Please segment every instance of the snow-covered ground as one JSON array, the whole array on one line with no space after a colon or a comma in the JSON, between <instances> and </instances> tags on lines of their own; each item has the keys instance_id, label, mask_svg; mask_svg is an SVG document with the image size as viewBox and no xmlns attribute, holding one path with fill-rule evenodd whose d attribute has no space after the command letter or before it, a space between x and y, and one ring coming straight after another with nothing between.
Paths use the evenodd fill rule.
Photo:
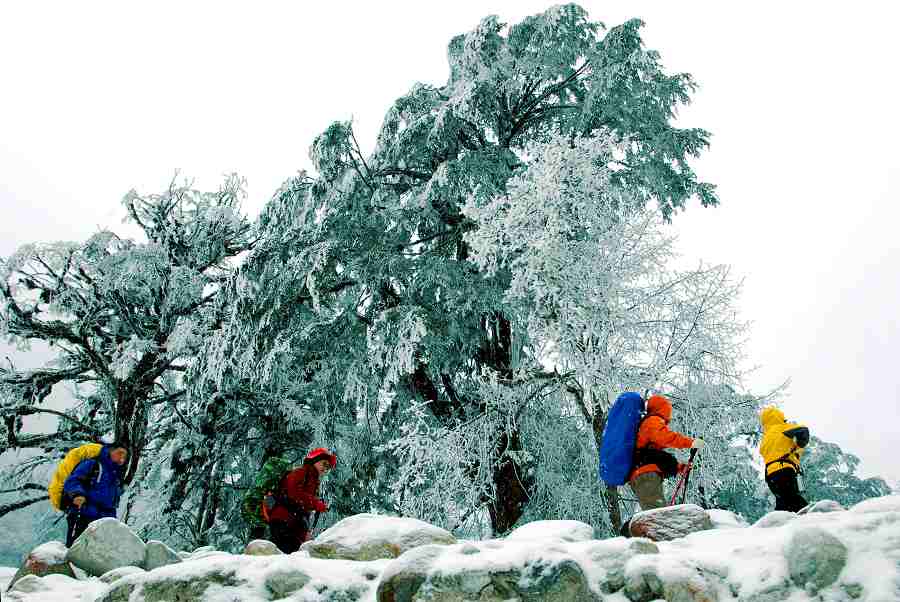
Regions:
<instances>
[{"instance_id":1,"label":"snow-covered ground","mask_svg":"<svg viewBox=\"0 0 900 602\"><path fill-rule=\"evenodd\" d=\"M114 576L77 580L58 575L28 581L29 592L3 593L4 602L39 602L63 600L102 601L183 600L265 602L276 600L301 602L355 600L359 602L410 601L414 594L461 600L538 600L598 602L626 602L638 600L696 601L885 602L900 600L900 495L868 500L846 511L824 502L805 516L774 511L750 527L723 511L713 512L713 529L696 532L679 539L653 543L642 538L594 540L589 526L573 521L544 521L526 526L504 539L425 545L411 549L398 558L365 561L312 559L305 550L289 556L251 556L202 551L178 564L122 577ZM364 521L348 536L358 543L368 530ZM12 577L10 569L0 569L0 583ZM423 528L419 521L407 521L410 530ZM334 541L343 527L338 526L329 536Z\"/></svg>"}]
</instances>

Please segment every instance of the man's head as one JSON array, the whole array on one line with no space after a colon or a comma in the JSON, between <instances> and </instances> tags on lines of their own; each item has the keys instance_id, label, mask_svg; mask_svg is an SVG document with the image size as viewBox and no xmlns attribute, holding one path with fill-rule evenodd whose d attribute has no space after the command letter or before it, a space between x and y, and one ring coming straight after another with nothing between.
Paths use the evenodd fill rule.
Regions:
<instances>
[{"instance_id":1,"label":"man's head","mask_svg":"<svg viewBox=\"0 0 900 602\"><path fill-rule=\"evenodd\" d=\"M110 460L115 464L123 467L127 461L129 451L126 445L119 443L113 443L108 446Z\"/></svg>"}]
</instances>

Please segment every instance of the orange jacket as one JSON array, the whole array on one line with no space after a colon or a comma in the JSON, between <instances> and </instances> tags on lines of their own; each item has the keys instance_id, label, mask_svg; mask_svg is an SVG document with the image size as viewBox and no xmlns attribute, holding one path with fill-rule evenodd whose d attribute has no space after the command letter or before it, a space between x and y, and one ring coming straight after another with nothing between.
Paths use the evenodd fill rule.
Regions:
<instances>
[{"instance_id":1,"label":"orange jacket","mask_svg":"<svg viewBox=\"0 0 900 602\"><path fill-rule=\"evenodd\" d=\"M689 448L693 443L694 439L668 429L668 424L671 418L672 406L668 399L662 396L654 395L647 400L647 416L642 422L637 435L636 445L637 449L650 447L654 449L675 448ZM634 469L628 480L632 480L639 475L654 472L661 473L660 468L655 464L647 464Z\"/></svg>"}]
</instances>

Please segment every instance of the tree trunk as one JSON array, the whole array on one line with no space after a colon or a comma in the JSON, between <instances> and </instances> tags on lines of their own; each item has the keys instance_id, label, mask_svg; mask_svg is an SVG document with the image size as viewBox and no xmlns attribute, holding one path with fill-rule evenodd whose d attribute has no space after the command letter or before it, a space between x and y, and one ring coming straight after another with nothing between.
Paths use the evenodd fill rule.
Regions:
<instances>
[{"instance_id":1,"label":"tree trunk","mask_svg":"<svg viewBox=\"0 0 900 602\"><path fill-rule=\"evenodd\" d=\"M530 499L529 491L533 486L533 480L506 452L521 451L521 445L518 437L518 433L514 431L511 435L504 433L501 438L497 448L498 456L493 473L494 499L488 507L493 533L498 536L509 532L522 516L525 506Z\"/></svg>"},{"instance_id":2,"label":"tree trunk","mask_svg":"<svg viewBox=\"0 0 900 602\"><path fill-rule=\"evenodd\" d=\"M610 519L613 535L618 534L622 524L619 495L617 486L607 486L605 500ZM603 439L603 434L606 424L607 415L602 409L598 402L594 400L593 404L592 430L598 452L601 448Z\"/></svg>"}]
</instances>

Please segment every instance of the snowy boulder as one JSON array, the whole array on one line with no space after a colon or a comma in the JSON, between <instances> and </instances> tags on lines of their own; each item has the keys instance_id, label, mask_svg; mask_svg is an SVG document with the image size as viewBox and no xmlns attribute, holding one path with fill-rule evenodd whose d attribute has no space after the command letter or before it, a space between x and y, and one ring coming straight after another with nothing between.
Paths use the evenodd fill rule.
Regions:
<instances>
[{"instance_id":1,"label":"snowy boulder","mask_svg":"<svg viewBox=\"0 0 900 602\"><path fill-rule=\"evenodd\" d=\"M301 548L315 558L356 560L361 561L396 558L408 550L429 544L450 545L457 543L455 537L445 530L415 519L369 514L359 514L342 520L318 536L315 540L305 543Z\"/></svg>"},{"instance_id":2,"label":"snowy boulder","mask_svg":"<svg viewBox=\"0 0 900 602\"><path fill-rule=\"evenodd\" d=\"M856 504L850 510L851 512L864 514L875 513L900 512L900 495L895 494L878 498L869 499Z\"/></svg>"},{"instance_id":3,"label":"snowy boulder","mask_svg":"<svg viewBox=\"0 0 900 602\"><path fill-rule=\"evenodd\" d=\"M11 592L17 592L23 594L42 592L63 591L71 590L77 586L77 581L72 577L62 574L49 574L43 577L39 577L35 575L28 575L21 579L12 586Z\"/></svg>"},{"instance_id":4,"label":"snowy boulder","mask_svg":"<svg viewBox=\"0 0 900 602\"><path fill-rule=\"evenodd\" d=\"M182 562L181 557L173 550L162 542L152 540L146 543L145 557L142 567L149 571L165 566Z\"/></svg>"},{"instance_id":5,"label":"snowy boulder","mask_svg":"<svg viewBox=\"0 0 900 602\"><path fill-rule=\"evenodd\" d=\"M91 523L69 550L66 559L92 576L100 576L116 568L128 566L142 566L145 557L146 545L128 526L113 518L104 518Z\"/></svg>"},{"instance_id":6,"label":"snowy boulder","mask_svg":"<svg viewBox=\"0 0 900 602\"><path fill-rule=\"evenodd\" d=\"M774 528L781 527L794 520L798 516L794 513L785 511L773 511L763 516L753 524L753 528Z\"/></svg>"},{"instance_id":7,"label":"snowy boulder","mask_svg":"<svg viewBox=\"0 0 900 602\"><path fill-rule=\"evenodd\" d=\"M645 555L629 561L626 567L624 593L631 602L642 602L659 599L663 599L668 602L717 602L719 598L719 590L703 573L697 566L687 560L671 556Z\"/></svg>"},{"instance_id":8,"label":"snowy boulder","mask_svg":"<svg viewBox=\"0 0 900 602\"><path fill-rule=\"evenodd\" d=\"M99 578L102 583L111 584L124 577L135 574L141 574L145 572L143 568L132 566L128 566L115 569L104 574Z\"/></svg>"},{"instance_id":9,"label":"snowy boulder","mask_svg":"<svg viewBox=\"0 0 900 602\"><path fill-rule=\"evenodd\" d=\"M185 570L182 565L173 565L162 567L154 571L126 576L114 582L102 597L98 598L97 602L128 602L133 597L146 602L191 601L202 601L207 590L213 588L217 590L235 588L247 584L237 576L239 561L233 561L229 563L214 563L191 567L191 570ZM234 595L231 599L240 600L240 596Z\"/></svg>"},{"instance_id":10,"label":"snowy boulder","mask_svg":"<svg viewBox=\"0 0 900 602\"><path fill-rule=\"evenodd\" d=\"M21 579L28 575L33 575L37 577L41 577L52 574L60 574L74 578L75 575L72 568L66 560L67 548L60 542L49 542L37 547L25 557L23 564L15 574L10 582L10 586L14 585Z\"/></svg>"},{"instance_id":11,"label":"snowy boulder","mask_svg":"<svg viewBox=\"0 0 900 602\"><path fill-rule=\"evenodd\" d=\"M797 513L801 515L811 513L822 513L842 511L846 509L839 503L832 500L821 500L821 501L811 504L802 509Z\"/></svg>"},{"instance_id":12,"label":"snowy boulder","mask_svg":"<svg viewBox=\"0 0 900 602\"><path fill-rule=\"evenodd\" d=\"M794 532L787 544L785 552L792 581L799 587L804 588L809 584L815 592L834 584L847 563L848 551L846 546L833 535L818 527L805 527Z\"/></svg>"},{"instance_id":13,"label":"snowy boulder","mask_svg":"<svg viewBox=\"0 0 900 602\"><path fill-rule=\"evenodd\" d=\"M590 582L594 589L605 594L610 594L620 591L625 585L625 565L633 557L644 554L659 554L659 549L656 544L644 538L628 539L619 537L600 541L593 541L569 547L570 551L580 559L583 566L590 567L589 576Z\"/></svg>"},{"instance_id":14,"label":"snowy boulder","mask_svg":"<svg viewBox=\"0 0 900 602\"><path fill-rule=\"evenodd\" d=\"M276 600L288 597L301 590L311 581L311 577L301 567L282 567L272 571L265 577L265 587L274 600Z\"/></svg>"},{"instance_id":15,"label":"snowy boulder","mask_svg":"<svg viewBox=\"0 0 900 602\"><path fill-rule=\"evenodd\" d=\"M706 511L710 518L714 529L746 528L750 525L741 516L729 511L720 509L708 509Z\"/></svg>"},{"instance_id":16,"label":"snowy boulder","mask_svg":"<svg viewBox=\"0 0 900 602\"><path fill-rule=\"evenodd\" d=\"M594 539L594 530L592 526L582 522L573 520L544 520L530 522L512 531L505 539L510 540L537 539L555 539L568 542L580 542Z\"/></svg>"},{"instance_id":17,"label":"snowy boulder","mask_svg":"<svg viewBox=\"0 0 900 602\"><path fill-rule=\"evenodd\" d=\"M243 554L254 556L270 556L283 554L274 543L267 540L252 540L244 549Z\"/></svg>"},{"instance_id":18,"label":"snowy boulder","mask_svg":"<svg viewBox=\"0 0 900 602\"><path fill-rule=\"evenodd\" d=\"M629 523L629 530L632 537L644 537L653 541L666 541L681 538L696 532L712 529L713 525L709 515L705 510L694 504L682 504L639 512L632 517Z\"/></svg>"},{"instance_id":19,"label":"snowy boulder","mask_svg":"<svg viewBox=\"0 0 900 602\"><path fill-rule=\"evenodd\" d=\"M574 556L568 552L563 544L534 540L517 540L501 545L471 542L454 546L427 545L411 550L389 563L382 574L377 593L377 602L415 602L421 600L478 600L482 602L498 602L514 600L521 602L565 602L576 601L591 602L599 599L590 588L586 574Z\"/></svg>"}]
</instances>

